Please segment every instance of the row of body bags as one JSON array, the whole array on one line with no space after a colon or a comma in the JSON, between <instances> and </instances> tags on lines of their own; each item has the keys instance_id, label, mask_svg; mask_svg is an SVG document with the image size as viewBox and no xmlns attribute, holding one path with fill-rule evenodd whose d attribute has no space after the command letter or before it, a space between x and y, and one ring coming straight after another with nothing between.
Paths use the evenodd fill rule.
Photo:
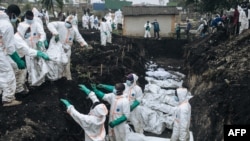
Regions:
<instances>
[{"instance_id":1,"label":"row of body bags","mask_svg":"<svg viewBox=\"0 0 250 141\"><path fill-rule=\"evenodd\" d=\"M142 99L140 108L142 108L141 113L144 125L144 131L145 131L157 134L162 134L162 133L166 128L171 129L173 128L173 123L175 119L175 113L178 105L178 101L176 100L175 91L176 88L182 87L183 81L185 75L181 73L172 71L166 71L162 68L158 68L156 64L154 62L150 61L151 62L148 62L146 66L148 70L146 74L145 80L149 83L145 85L144 91L144 95ZM192 97L190 91L189 94L190 98Z\"/></svg>"}]
</instances>

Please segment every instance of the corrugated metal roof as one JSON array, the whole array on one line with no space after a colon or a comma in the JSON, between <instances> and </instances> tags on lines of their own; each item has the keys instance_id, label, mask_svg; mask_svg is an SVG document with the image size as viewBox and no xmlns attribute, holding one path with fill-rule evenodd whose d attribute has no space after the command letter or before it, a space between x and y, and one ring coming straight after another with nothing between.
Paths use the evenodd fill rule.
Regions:
<instances>
[{"instance_id":1,"label":"corrugated metal roof","mask_svg":"<svg viewBox=\"0 0 250 141\"><path fill-rule=\"evenodd\" d=\"M140 15L175 15L179 13L176 7L162 6L124 6L122 9L123 13L125 16L128 15L135 15L133 16Z\"/></svg>"}]
</instances>

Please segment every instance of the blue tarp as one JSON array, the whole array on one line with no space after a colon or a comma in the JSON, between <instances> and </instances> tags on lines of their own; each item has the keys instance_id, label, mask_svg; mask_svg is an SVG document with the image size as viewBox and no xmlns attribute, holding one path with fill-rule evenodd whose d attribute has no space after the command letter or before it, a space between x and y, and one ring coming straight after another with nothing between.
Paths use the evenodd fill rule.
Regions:
<instances>
[{"instance_id":1,"label":"blue tarp","mask_svg":"<svg viewBox=\"0 0 250 141\"><path fill-rule=\"evenodd\" d=\"M100 11L105 10L105 3L93 3L93 10Z\"/></svg>"}]
</instances>

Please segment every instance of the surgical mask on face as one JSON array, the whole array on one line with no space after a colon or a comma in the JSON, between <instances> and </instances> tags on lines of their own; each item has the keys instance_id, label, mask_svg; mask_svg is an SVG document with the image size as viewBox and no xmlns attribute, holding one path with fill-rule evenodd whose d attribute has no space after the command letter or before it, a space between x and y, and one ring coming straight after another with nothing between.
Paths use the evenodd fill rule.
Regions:
<instances>
[{"instance_id":1,"label":"surgical mask on face","mask_svg":"<svg viewBox=\"0 0 250 141\"><path fill-rule=\"evenodd\" d=\"M133 85L132 84L132 82L128 80L126 80L126 84L129 86Z\"/></svg>"},{"instance_id":2,"label":"surgical mask on face","mask_svg":"<svg viewBox=\"0 0 250 141\"><path fill-rule=\"evenodd\" d=\"M25 33L24 38L26 39L30 37L31 35L31 33Z\"/></svg>"},{"instance_id":3,"label":"surgical mask on face","mask_svg":"<svg viewBox=\"0 0 250 141\"><path fill-rule=\"evenodd\" d=\"M18 18L12 18L9 20L13 23L16 23L17 19Z\"/></svg>"},{"instance_id":4,"label":"surgical mask on face","mask_svg":"<svg viewBox=\"0 0 250 141\"><path fill-rule=\"evenodd\" d=\"M73 26L71 24L66 22L65 25L66 28L71 28Z\"/></svg>"},{"instance_id":5,"label":"surgical mask on face","mask_svg":"<svg viewBox=\"0 0 250 141\"><path fill-rule=\"evenodd\" d=\"M113 89L113 93L116 94L117 94L117 90L115 89Z\"/></svg>"},{"instance_id":6,"label":"surgical mask on face","mask_svg":"<svg viewBox=\"0 0 250 141\"><path fill-rule=\"evenodd\" d=\"M27 24L32 24L33 22L33 20L30 20L26 19Z\"/></svg>"}]
</instances>

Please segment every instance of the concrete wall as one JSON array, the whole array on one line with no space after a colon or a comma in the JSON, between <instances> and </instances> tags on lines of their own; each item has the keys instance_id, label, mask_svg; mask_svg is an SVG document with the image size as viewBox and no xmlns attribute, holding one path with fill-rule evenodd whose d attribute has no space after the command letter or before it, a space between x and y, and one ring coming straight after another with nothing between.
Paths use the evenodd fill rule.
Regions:
<instances>
[{"instance_id":1,"label":"concrete wall","mask_svg":"<svg viewBox=\"0 0 250 141\"><path fill-rule=\"evenodd\" d=\"M160 36L163 37L168 37L170 32L174 31L175 17L174 15L145 15L141 16L124 16L123 33L123 35L128 36L144 37L144 32L145 30L144 25L146 22L147 21L153 22L156 18L158 22L160 27ZM153 31L153 27L152 25L151 32L151 33L152 38L154 33Z\"/></svg>"}]
</instances>

